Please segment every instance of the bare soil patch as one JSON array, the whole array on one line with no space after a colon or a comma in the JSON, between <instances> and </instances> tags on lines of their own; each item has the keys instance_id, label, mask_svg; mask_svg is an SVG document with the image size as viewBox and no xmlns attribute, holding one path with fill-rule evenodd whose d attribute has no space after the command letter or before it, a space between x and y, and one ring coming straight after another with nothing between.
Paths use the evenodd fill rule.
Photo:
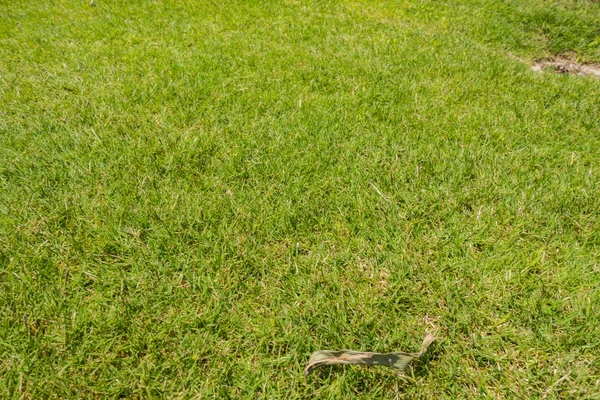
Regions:
<instances>
[{"instance_id":1,"label":"bare soil patch","mask_svg":"<svg viewBox=\"0 0 600 400\"><path fill-rule=\"evenodd\" d=\"M538 60L532 65L531 70L538 72L546 72L584 76L591 76L596 78L600 78L600 65L591 63L578 63L566 58L559 57L555 58Z\"/></svg>"}]
</instances>

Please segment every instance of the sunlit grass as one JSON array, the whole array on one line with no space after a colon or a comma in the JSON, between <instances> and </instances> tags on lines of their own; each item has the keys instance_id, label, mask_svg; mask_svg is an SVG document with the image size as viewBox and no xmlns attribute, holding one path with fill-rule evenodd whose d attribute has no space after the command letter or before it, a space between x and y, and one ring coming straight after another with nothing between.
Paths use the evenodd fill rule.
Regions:
<instances>
[{"instance_id":1,"label":"sunlit grass","mask_svg":"<svg viewBox=\"0 0 600 400\"><path fill-rule=\"evenodd\" d=\"M600 60L600 4L586 1L289 2L96 1L93 8L88 1L10 2L0 3L0 398L126 397L209 398L443 398L592 398L599 393L600 273L599 265L600 81L589 78L532 73L526 61L568 51L584 61ZM301 372L312 350L347 349L382 352L417 351L426 332L435 332L442 340L402 378L384 369L353 367L325 368L306 381Z\"/></svg>"}]
</instances>

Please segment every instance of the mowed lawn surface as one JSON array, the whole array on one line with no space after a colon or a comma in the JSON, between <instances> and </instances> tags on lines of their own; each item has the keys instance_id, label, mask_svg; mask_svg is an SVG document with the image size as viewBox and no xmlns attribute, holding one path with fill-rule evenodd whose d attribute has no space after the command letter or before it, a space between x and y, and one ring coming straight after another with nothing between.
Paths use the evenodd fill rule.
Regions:
<instances>
[{"instance_id":1,"label":"mowed lawn surface","mask_svg":"<svg viewBox=\"0 0 600 400\"><path fill-rule=\"evenodd\" d=\"M600 398L600 79L531 72L533 60L563 52L582 61L600 61L600 3L591 1L493 0L437 1L94 1L0 1L0 398L314 398ZM368 351L417 351L426 332L434 332L442 339L401 377L384 368L325 367L306 379L301 371L311 352L320 349L350 349Z\"/></svg>"}]
</instances>

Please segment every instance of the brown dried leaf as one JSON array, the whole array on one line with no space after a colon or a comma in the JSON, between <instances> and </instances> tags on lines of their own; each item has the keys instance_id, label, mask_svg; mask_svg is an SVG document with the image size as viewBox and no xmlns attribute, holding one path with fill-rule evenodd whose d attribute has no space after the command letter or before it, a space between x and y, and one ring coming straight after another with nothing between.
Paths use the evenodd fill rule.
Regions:
<instances>
[{"instance_id":1,"label":"brown dried leaf","mask_svg":"<svg viewBox=\"0 0 600 400\"><path fill-rule=\"evenodd\" d=\"M315 368L326 365L343 364L361 364L379 366L385 366L402 371L404 371L408 365L412 360L421 356L427 350L431 343L437 339L434 335L428 334L423 341L421 351L417 353L396 352L390 353L381 353L361 352L349 350L334 351L330 350L320 350L312 353L304 370L305 375L308 376Z\"/></svg>"}]
</instances>

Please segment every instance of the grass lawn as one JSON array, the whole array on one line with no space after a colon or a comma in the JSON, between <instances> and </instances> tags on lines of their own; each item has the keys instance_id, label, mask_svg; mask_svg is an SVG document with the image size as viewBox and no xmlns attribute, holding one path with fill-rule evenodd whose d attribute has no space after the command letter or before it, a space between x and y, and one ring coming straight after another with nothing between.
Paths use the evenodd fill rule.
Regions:
<instances>
[{"instance_id":1,"label":"grass lawn","mask_svg":"<svg viewBox=\"0 0 600 400\"><path fill-rule=\"evenodd\" d=\"M332 398L600 398L600 80L587 77L536 73L529 68L536 59L564 53L583 62L600 61L600 2L580 0L314 1L160 1L70 0L29 1L0 1L0 398ZM428 331L441 339L401 377L384 368L326 366L305 380L302 370L311 352L320 349L348 349L379 352L416 351Z\"/></svg>"}]
</instances>

